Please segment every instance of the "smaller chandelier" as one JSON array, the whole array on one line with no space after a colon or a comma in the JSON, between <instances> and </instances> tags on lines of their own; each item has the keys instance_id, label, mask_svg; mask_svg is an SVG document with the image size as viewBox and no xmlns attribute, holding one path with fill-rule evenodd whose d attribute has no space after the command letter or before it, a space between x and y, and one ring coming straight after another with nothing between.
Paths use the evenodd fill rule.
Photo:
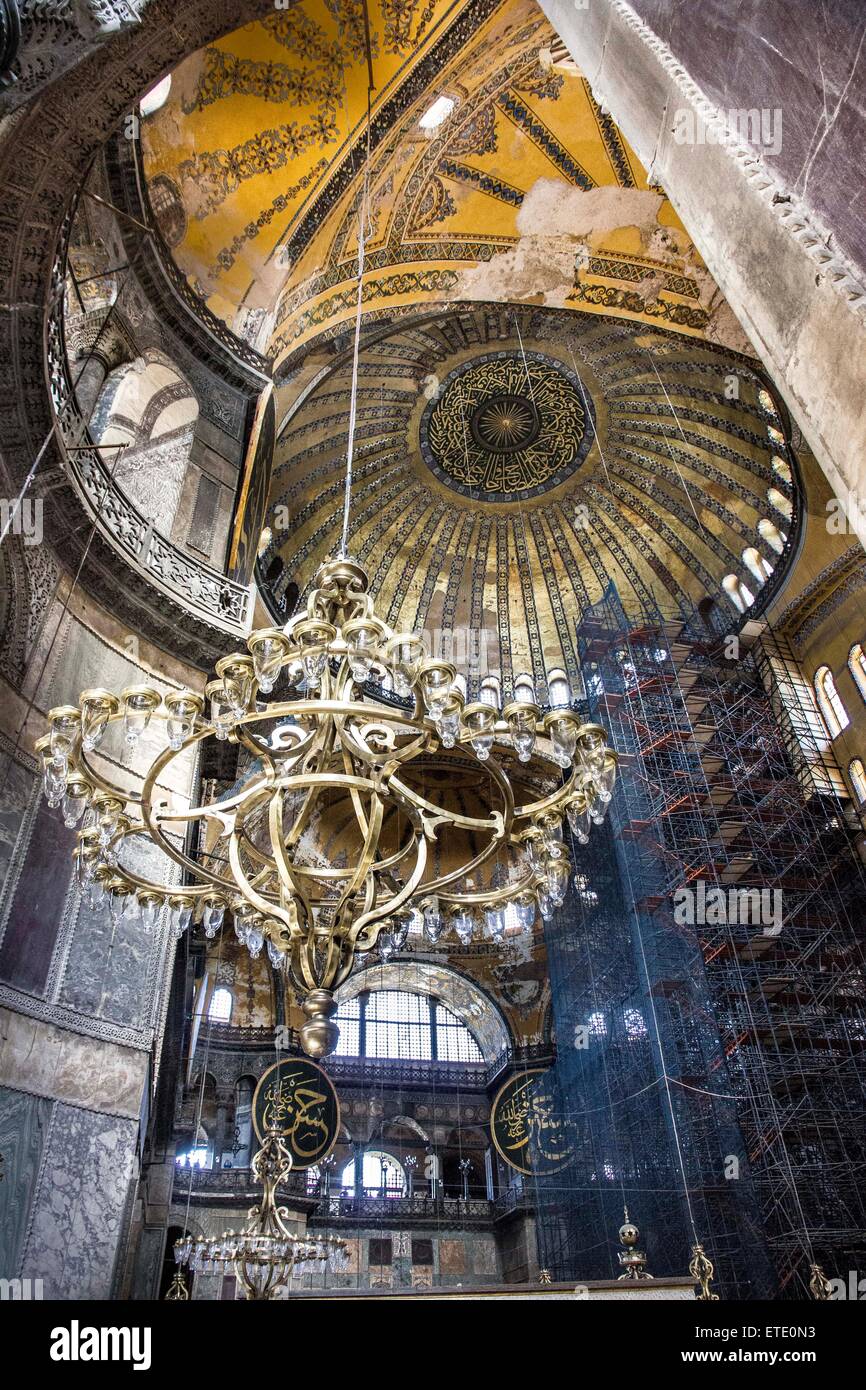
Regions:
<instances>
[{"instance_id":1,"label":"smaller chandelier","mask_svg":"<svg viewBox=\"0 0 866 1390\"><path fill-rule=\"evenodd\" d=\"M184 1270L204 1274L234 1271L248 1300L271 1300L284 1296L292 1282L325 1266L337 1273L345 1267L346 1243L336 1236L294 1236L284 1225L289 1216L287 1208L277 1204L278 1187L287 1180L292 1164L291 1156L276 1127L270 1127L251 1164L255 1178L262 1184L263 1194L259 1205L251 1208L244 1231L227 1231L216 1237L184 1237L175 1243L174 1252L179 1271L176 1283Z\"/></svg>"},{"instance_id":2,"label":"smaller chandelier","mask_svg":"<svg viewBox=\"0 0 866 1390\"><path fill-rule=\"evenodd\" d=\"M517 677L512 698L500 709L499 680L488 675L471 702L453 665L428 654L418 634L393 632L374 612L367 574L359 564L341 556L322 565L305 611L284 627L252 631L247 650L222 657L204 693L132 685L118 696L100 688L83 691L78 704L49 711L50 732L39 741L46 797L72 828L85 816L75 852L78 880L94 908L104 901L115 916L138 912L146 929L156 926L166 906L177 938L195 921L213 938L229 913L236 935L254 958L265 948L274 970L286 970L308 1016L299 1037L310 1056L325 1057L337 1044L334 990L347 979L359 954L377 948L383 961L404 947L411 931L434 943L449 929L464 949L482 936L496 946L564 903L572 873L562 828L566 819L578 847L604 818L613 793L617 760L600 726L580 721L563 671L547 676L549 707L541 710L531 677ZM170 764L209 739L236 744L246 759L236 789L188 808L166 795ZM93 757L109 727L118 725L124 746L134 751L146 730L163 726L165 744L140 779L119 761ZM144 878L132 868L125 850L140 836L183 870L185 882L173 885ZM461 805L452 794L461 782L470 788Z\"/></svg>"}]
</instances>

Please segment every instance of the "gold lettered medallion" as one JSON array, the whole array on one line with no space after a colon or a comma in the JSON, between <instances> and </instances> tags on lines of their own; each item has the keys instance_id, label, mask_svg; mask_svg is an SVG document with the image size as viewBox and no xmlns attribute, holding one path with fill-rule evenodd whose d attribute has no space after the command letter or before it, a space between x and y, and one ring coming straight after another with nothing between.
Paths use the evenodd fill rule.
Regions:
<instances>
[{"instance_id":1,"label":"gold lettered medallion","mask_svg":"<svg viewBox=\"0 0 866 1390\"><path fill-rule=\"evenodd\" d=\"M501 1087L494 1100L491 1111L491 1133L496 1149L505 1162L524 1175L539 1176L556 1172L568 1166L573 1157L569 1128L557 1102L553 1077L550 1070L536 1069L515 1074Z\"/></svg>"},{"instance_id":2,"label":"gold lettered medallion","mask_svg":"<svg viewBox=\"0 0 866 1390\"><path fill-rule=\"evenodd\" d=\"M256 1136L261 1144L268 1128L276 1123L279 1134L291 1153L294 1169L304 1169L320 1162L329 1152L337 1140L340 1124L340 1109L338 1097L330 1078L319 1066L305 1057L283 1058L263 1074L253 1095L252 1116Z\"/></svg>"}]
</instances>

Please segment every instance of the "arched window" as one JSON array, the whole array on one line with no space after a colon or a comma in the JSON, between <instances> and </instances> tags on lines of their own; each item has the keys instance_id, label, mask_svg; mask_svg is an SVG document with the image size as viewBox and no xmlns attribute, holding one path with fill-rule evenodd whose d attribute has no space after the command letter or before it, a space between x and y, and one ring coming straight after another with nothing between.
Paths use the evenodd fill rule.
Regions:
<instances>
[{"instance_id":1,"label":"arched window","mask_svg":"<svg viewBox=\"0 0 866 1390\"><path fill-rule=\"evenodd\" d=\"M837 690L832 672L828 666L821 666L815 673L814 684L819 707L831 737L835 738L847 727L850 721L846 710Z\"/></svg>"},{"instance_id":2,"label":"arched window","mask_svg":"<svg viewBox=\"0 0 866 1390\"><path fill-rule=\"evenodd\" d=\"M787 461L775 455L772 461L772 468L777 477L790 486L793 482L793 478L791 468Z\"/></svg>"},{"instance_id":3,"label":"arched window","mask_svg":"<svg viewBox=\"0 0 866 1390\"><path fill-rule=\"evenodd\" d=\"M140 100L139 109L142 117L150 116L156 113L165 103L170 93L172 80L170 73L154 85Z\"/></svg>"},{"instance_id":4,"label":"arched window","mask_svg":"<svg viewBox=\"0 0 866 1390\"><path fill-rule=\"evenodd\" d=\"M776 524L767 518L763 518L758 521L757 528L760 536L775 552L781 554L787 539L787 534L781 530Z\"/></svg>"},{"instance_id":5,"label":"arched window","mask_svg":"<svg viewBox=\"0 0 866 1390\"><path fill-rule=\"evenodd\" d=\"M755 547L747 547L742 554L742 560L759 584L763 585L773 572L773 568Z\"/></svg>"},{"instance_id":6,"label":"arched window","mask_svg":"<svg viewBox=\"0 0 866 1390\"><path fill-rule=\"evenodd\" d=\"M375 1150L364 1153L362 1159L362 1177L363 1195L371 1197L382 1196L396 1198L404 1195L406 1188L406 1179L404 1167L395 1156L384 1151ZM341 1176L341 1187L346 1195L355 1196L355 1164L353 1158L343 1168Z\"/></svg>"},{"instance_id":7,"label":"arched window","mask_svg":"<svg viewBox=\"0 0 866 1390\"><path fill-rule=\"evenodd\" d=\"M764 387L758 389L757 395L759 405L763 412L775 418L779 417L771 395Z\"/></svg>"},{"instance_id":8,"label":"arched window","mask_svg":"<svg viewBox=\"0 0 866 1390\"><path fill-rule=\"evenodd\" d=\"M734 574L727 574L722 581L722 586L726 593L737 610L742 613L754 602L754 595L747 585Z\"/></svg>"},{"instance_id":9,"label":"arched window","mask_svg":"<svg viewBox=\"0 0 866 1390\"><path fill-rule=\"evenodd\" d=\"M196 1146L181 1154L176 1155L175 1161L178 1166L188 1168L193 1167L204 1168L208 1167L209 1153L207 1144Z\"/></svg>"},{"instance_id":10,"label":"arched window","mask_svg":"<svg viewBox=\"0 0 866 1390\"><path fill-rule=\"evenodd\" d=\"M230 989L220 986L215 989L212 996L207 1016L213 1021L226 1023L230 1022L233 1004L233 996Z\"/></svg>"},{"instance_id":11,"label":"arched window","mask_svg":"<svg viewBox=\"0 0 866 1390\"><path fill-rule=\"evenodd\" d=\"M866 702L866 655L861 644L857 643L851 647L848 657L848 667L862 697Z\"/></svg>"},{"instance_id":12,"label":"arched window","mask_svg":"<svg viewBox=\"0 0 866 1390\"><path fill-rule=\"evenodd\" d=\"M453 1012L432 996L397 990L374 990L341 1004L335 1019L340 1029L340 1038L336 1050L338 1055L386 1059L404 1059L475 1063L485 1059L472 1032Z\"/></svg>"},{"instance_id":13,"label":"arched window","mask_svg":"<svg viewBox=\"0 0 866 1390\"><path fill-rule=\"evenodd\" d=\"M623 1014L623 1020L627 1036L630 1040L646 1038L649 1034L643 1014L639 1010L632 1008L626 1008Z\"/></svg>"},{"instance_id":14,"label":"arched window","mask_svg":"<svg viewBox=\"0 0 866 1390\"><path fill-rule=\"evenodd\" d=\"M859 806L866 804L866 769L861 759L855 758L849 764L849 777L856 801Z\"/></svg>"},{"instance_id":15,"label":"arched window","mask_svg":"<svg viewBox=\"0 0 866 1390\"><path fill-rule=\"evenodd\" d=\"M793 511L793 506L791 500L784 495L778 488L772 486L768 489L767 498L772 508L789 521L792 519Z\"/></svg>"},{"instance_id":16,"label":"arched window","mask_svg":"<svg viewBox=\"0 0 866 1390\"><path fill-rule=\"evenodd\" d=\"M193 444L199 413L198 400L190 383L170 358L157 349L149 349L141 356L120 366L106 378L90 420L90 433L101 446L118 488L160 533L171 540L189 470L198 478L201 472L193 461ZM212 551L197 531L195 549L210 556ZM217 496L221 490L217 482L210 480ZM191 532L191 523L184 522L187 532Z\"/></svg>"}]
</instances>

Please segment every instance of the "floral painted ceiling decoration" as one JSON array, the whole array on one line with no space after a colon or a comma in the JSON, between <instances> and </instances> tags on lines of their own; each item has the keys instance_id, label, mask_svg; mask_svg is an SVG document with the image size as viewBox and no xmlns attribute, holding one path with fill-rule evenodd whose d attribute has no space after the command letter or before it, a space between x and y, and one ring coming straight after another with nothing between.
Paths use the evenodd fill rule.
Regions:
<instances>
[{"instance_id":1,"label":"floral painted ceiling decoration","mask_svg":"<svg viewBox=\"0 0 866 1390\"><path fill-rule=\"evenodd\" d=\"M533 0L369 0L373 73L369 229L363 297L365 316L379 319L458 300L507 300L619 316L746 349L741 334L663 192L647 176ZM141 122L142 157L153 212L180 268L211 309L272 359L284 375L311 345L346 330L354 306L358 224L366 156L367 60L360 0L303 0L259 23L250 24L194 55L174 72L168 101Z\"/></svg>"}]
</instances>

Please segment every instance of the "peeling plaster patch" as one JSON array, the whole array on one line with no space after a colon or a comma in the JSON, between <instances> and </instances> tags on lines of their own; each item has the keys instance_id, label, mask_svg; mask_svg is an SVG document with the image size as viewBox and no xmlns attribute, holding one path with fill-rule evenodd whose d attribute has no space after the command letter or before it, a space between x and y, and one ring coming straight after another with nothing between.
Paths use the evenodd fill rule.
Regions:
<instances>
[{"instance_id":1,"label":"peeling plaster patch","mask_svg":"<svg viewBox=\"0 0 866 1390\"><path fill-rule=\"evenodd\" d=\"M207 203L207 190L204 181L188 176L181 180L181 189L184 205L190 217L198 221L202 220L208 216L209 210Z\"/></svg>"},{"instance_id":2,"label":"peeling plaster patch","mask_svg":"<svg viewBox=\"0 0 866 1390\"><path fill-rule=\"evenodd\" d=\"M657 218L664 200L658 193L608 186L585 191L557 179L538 179L527 193L517 217L518 245L459 275L458 297L473 299L514 300L551 307L566 307L578 273L587 268L590 256L601 249L604 239L622 228L636 229L643 248L667 260L682 256L692 244L674 229L660 227ZM653 301L662 287L661 276L642 283L640 294Z\"/></svg>"},{"instance_id":3,"label":"peeling plaster patch","mask_svg":"<svg viewBox=\"0 0 866 1390\"><path fill-rule=\"evenodd\" d=\"M710 315L704 332L707 340L750 357L755 357L755 347L744 331L738 320L708 272L704 272L711 291L707 305ZM700 302L704 303L703 285ZM696 276L700 285L703 276ZM715 295L717 302L714 306L712 300Z\"/></svg>"},{"instance_id":4,"label":"peeling plaster patch","mask_svg":"<svg viewBox=\"0 0 866 1390\"><path fill-rule=\"evenodd\" d=\"M634 291L648 308L656 304L660 293L665 285L665 276L660 273L656 275L647 277L634 287Z\"/></svg>"},{"instance_id":5,"label":"peeling plaster patch","mask_svg":"<svg viewBox=\"0 0 866 1390\"><path fill-rule=\"evenodd\" d=\"M654 228L647 242L646 249L648 256L661 260L679 260L687 273L696 273L698 268L695 258L695 251L688 235L674 227L659 225Z\"/></svg>"},{"instance_id":6,"label":"peeling plaster patch","mask_svg":"<svg viewBox=\"0 0 866 1390\"><path fill-rule=\"evenodd\" d=\"M572 238L524 235L514 249L499 253L490 260L460 274L455 295L459 299L503 301L510 299L552 308L565 307L567 294L573 289L575 248Z\"/></svg>"},{"instance_id":7,"label":"peeling plaster patch","mask_svg":"<svg viewBox=\"0 0 866 1390\"><path fill-rule=\"evenodd\" d=\"M636 226L647 243L658 228L658 214L663 202L662 195L653 192L609 186L583 190L555 179L538 179L527 193L517 216L517 230L522 235L553 237L562 236L593 239L627 226Z\"/></svg>"}]
</instances>

